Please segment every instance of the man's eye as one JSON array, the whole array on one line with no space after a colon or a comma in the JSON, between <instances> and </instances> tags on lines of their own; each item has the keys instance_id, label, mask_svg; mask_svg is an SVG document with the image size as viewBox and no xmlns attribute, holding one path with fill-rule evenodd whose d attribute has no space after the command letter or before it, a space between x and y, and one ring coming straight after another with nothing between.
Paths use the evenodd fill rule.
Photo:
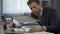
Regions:
<instances>
[{"instance_id":1,"label":"man's eye","mask_svg":"<svg viewBox=\"0 0 60 34\"><path fill-rule=\"evenodd\" d=\"M33 9L31 8L30 8L31 10Z\"/></svg>"},{"instance_id":2,"label":"man's eye","mask_svg":"<svg viewBox=\"0 0 60 34\"><path fill-rule=\"evenodd\" d=\"M35 8L37 7L32 7Z\"/></svg>"}]
</instances>

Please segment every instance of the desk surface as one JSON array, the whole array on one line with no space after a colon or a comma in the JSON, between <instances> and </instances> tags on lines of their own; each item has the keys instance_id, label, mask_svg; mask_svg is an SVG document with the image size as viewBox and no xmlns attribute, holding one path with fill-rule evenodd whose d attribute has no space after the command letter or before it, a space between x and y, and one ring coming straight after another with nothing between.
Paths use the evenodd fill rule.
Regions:
<instances>
[{"instance_id":1,"label":"desk surface","mask_svg":"<svg viewBox=\"0 0 60 34\"><path fill-rule=\"evenodd\" d=\"M8 34L53 34L55 33L43 32L38 32L34 33L5 33Z\"/></svg>"},{"instance_id":2,"label":"desk surface","mask_svg":"<svg viewBox=\"0 0 60 34\"><path fill-rule=\"evenodd\" d=\"M26 34L53 34L55 33L44 32L37 32L33 33L23 33Z\"/></svg>"},{"instance_id":3,"label":"desk surface","mask_svg":"<svg viewBox=\"0 0 60 34\"><path fill-rule=\"evenodd\" d=\"M7 30L6 34L55 34L53 33L46 32L42 31L44 32L39 32L31 33L19 31L13 31L15 30L10 31L12 30Z\"/></svg>"},{"instance_id":4,"label":"desk surface","mask_svg":"<svg viewBox=\"0 0 60 34\"><path fill-rule=\"evenodd\" d=\"M0 34L6 34L4 32L3 25L0 25Z\"/></svg>"}]
</instances>

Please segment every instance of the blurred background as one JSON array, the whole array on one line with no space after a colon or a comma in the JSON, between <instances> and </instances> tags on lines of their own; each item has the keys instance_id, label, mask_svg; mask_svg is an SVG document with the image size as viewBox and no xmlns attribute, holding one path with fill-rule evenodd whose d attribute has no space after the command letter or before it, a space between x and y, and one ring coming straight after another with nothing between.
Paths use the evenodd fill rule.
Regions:
<instances>
[{"instance_id":1,"label":"blurred background","mask_svg":"<svg viewBox=\"0 0 60 34\"><path fill-rule=\"evenodd\" d=\"M26 15L30 15L31 11L28 6L27 3L28 0L0 0L0 16L4 15L11 16L21 16ZM49 7L47 6L55 8L57 11L60 18L60 3L59 5L60 1L60 0L40 0L42 3L44 7Z\"/></svg>"}]
</instances>

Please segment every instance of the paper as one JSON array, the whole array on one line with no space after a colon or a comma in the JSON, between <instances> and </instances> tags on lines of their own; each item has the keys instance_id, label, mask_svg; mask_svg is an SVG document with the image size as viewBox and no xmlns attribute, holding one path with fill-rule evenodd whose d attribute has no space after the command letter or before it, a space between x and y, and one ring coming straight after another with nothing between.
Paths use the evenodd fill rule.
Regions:
<instances>
[{"instance_id":1,"label":"paper","mask_svg":"<svg viewBox=\"0 0 60 34\"><path fill-rule=\"evenodd\" d=\"M18 17L12 17L15 19L20 22L23 22L25 24L30 23L34 21L38 21L29 16L20 16Z\"/></svg>"},{"instance_id":2,"label":"paper","mask_svg":"<svg viewBox=\"0 0 60 34\"><path fill-rule=\"evenodd\" d=\"M29 32L30 28L31 27L26 26L22 26L22 28L25 32Z\"/></svg>"},{"instance_id":3,"label":"paper","mask_svg":"<svg viewBox=\"0 0 60 34\"><path fill-rule=\"evenodd\" d=\"M20 25L18 21L15 19L13 19L13 24L14 22L17 26Z\"/></svg>"}]
</instances>

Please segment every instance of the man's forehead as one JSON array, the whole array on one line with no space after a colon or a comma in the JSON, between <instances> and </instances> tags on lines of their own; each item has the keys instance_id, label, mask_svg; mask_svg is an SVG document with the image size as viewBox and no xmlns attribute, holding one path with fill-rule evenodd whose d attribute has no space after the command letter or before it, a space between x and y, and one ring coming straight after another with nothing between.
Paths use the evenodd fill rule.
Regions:
<instances>
[{"instance_id":1,"label":"man's forehead","mask_svg":"<svg viewBox=\"0 0 60 34\"><path fill-rule=\"evenodd\" d=\"M32 3L28 5L36 5L34 4L38 5L36 2L32 2Z\"/></svg>"},{"instance_id":2,"label":"man's forehead","mask_svg":"<svg viewBox=\"0 0 60 34\"><path fill-rule=\"evenodd\" d=\"M30 7L38 5L36 2L31 2L33 3L29 4L29 8Z\"/></svg>"}]
</instances>

